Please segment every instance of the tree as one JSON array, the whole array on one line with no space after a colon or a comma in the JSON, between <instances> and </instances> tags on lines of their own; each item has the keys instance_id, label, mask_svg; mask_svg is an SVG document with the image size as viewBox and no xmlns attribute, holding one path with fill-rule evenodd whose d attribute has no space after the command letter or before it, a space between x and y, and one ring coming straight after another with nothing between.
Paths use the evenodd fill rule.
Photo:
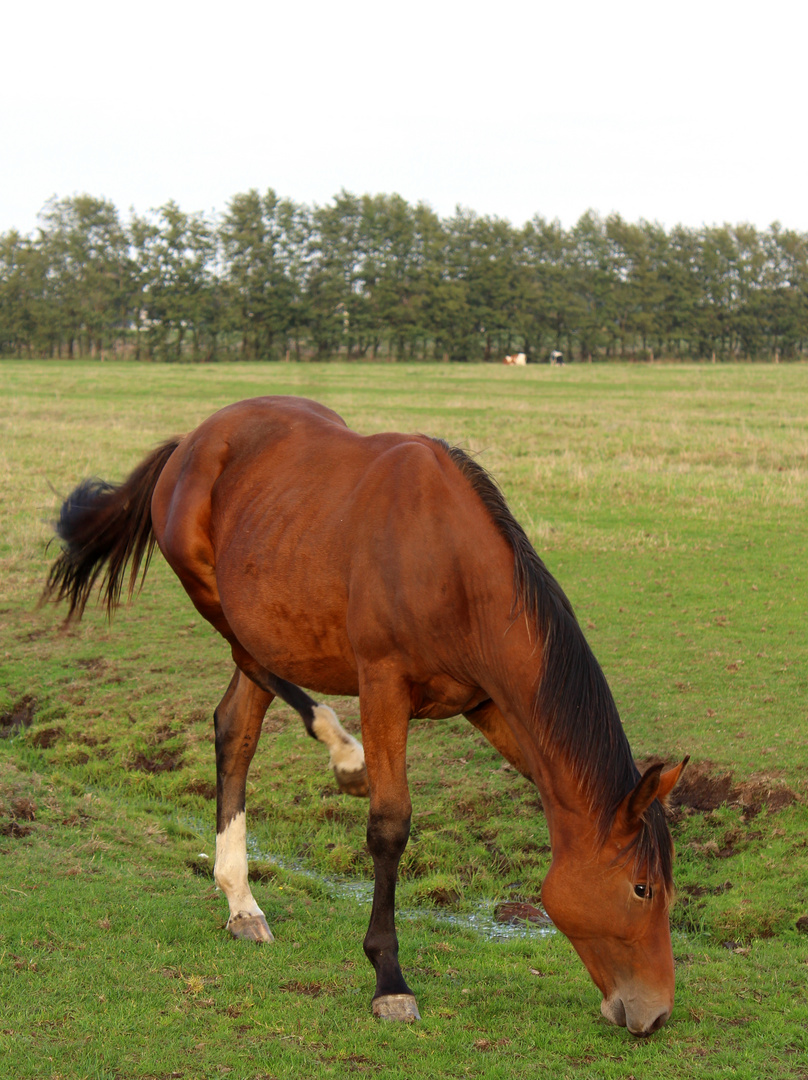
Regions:
<instances>
[{"instance_id":1,"label":"tree","mask_svg":"<svg viewBox=\"0 0 808 1080\"><path fill-rule=\"evenodd\" d=\"M588 211L577 222L571 233L567 262L572 271L570 275L570 321L575 331L581 359L591 359L600 348L612 344L616 337L617 315L609 245L604 222L593 211Z\"/></svg>"},{"instance_id":2,"label":"tree","mask_svg":"<svg viewBox=\"0 0 808 1080\"><path fill-rule=\"evenodd\" d=\"M13 230L0 236L0 353L25 355L29 356L50 352L55 342L55 330L51 317L51 307L45 302L48 285L46 261L40 246Z\"/></svg>"},{"instance_id":3,"label":"tree","mask_svg":"<svg viewBox=\"0 0 808 1080\"><path fill-rule=\"evenodd\" d=\"M372 321L370 317L370 299L364 289L361 272L361 199L343 190L331 206L315 207L311 216L311 229L307 254L309 298L309 325L319 357L324 358L344 347L349 358L357 346L360 355L366 348Z\"/></svg>"},{"instance_id":4,"label":"tree","mask_svg":"<svg viewBox=\"0 0 808 1080\"><path fill-rule=\"evenodd\" d=\"M14 231L0 236L0 352L32 355L102 355L133 340L135 358L206 359L226 354L262 360L314 350L316 356L493 359L515 350L536 358L554 348L586 358L634 355L802 357L808 346L808 235L773 225L765 233L748 224L665 230L657 224L586 212L571 230L538 216L518 230L505 220L460 209L443 221L426 204L410 205L399 195L356 196L343 190L329 205L308 207L253 189L233 197L220 221L184 212L173 201L143 217L133 213L124 229L112 203L86 195L51 200L43 210L38 234L27 238Z\"/></svg>"},{"instance_id":5,"label":"tree","mask_svg":"<svg viewBox=\"0 0 808 1080\"><path fill-rule=\"evenodd\" d=\"M303 239L298 230L299 218L294 204L280 200L271 188L262 196L254 189L232 199L220 228L230 309L229 325L237 327L241 335L241 353L247 359L276 359L278 354L278 340L285 352L288 336L299 324L294 311L301 294L300 266L296 250Z\"/></svg>"},{"instance_id":6,"label":"tree","mask_svg":"<svg viewBox=\"0 0 808 1080\"><path fill-rule=\"evenodd\" d=\"M532 297L532 333L536 342L535 349L539 351L545 338L550 349L562 350L566 342L568 349L572 334L571 315L574 304L570 281L571 269L568 263L568 239L558 220L550 222L537 215L525 227L522 241L530 276L529 290Z\"/></svg>"},{"instance_id":7,"label":"tree","mask_svg":"<svg viewBox=\"0 0 808 1080\"><path fill-rule=\"evenodd\" d=\"M171 200L158 211L154 220L136 219L130 232L136 259L141 266L138 327L146 336L150 355L156 358L176 361L183 358L185 338L190 334L192 346L191 359L198 360L209 354L219 329L216 323L218 281L213 270L217 247L215 232L201 214L186 214Z\"/></svg>"},{"instance_id":8,"label":"tree","mask_svg":"<svg viewBox=\"0 0 808 1080\"><path fill-rule=\"evenodd\" d=\"M48 264L49 301L54 317L53 322L58 338L58 349L64 341L69 356L93 353L100 356L124 330L130 311L131 290L128 278L127 241L115 207L109 202L86 194L49 202L42 213L39 242Z\"/></svg>"},{"instance_id":9,"label":"tree","mask_svg":"<svg viewBox=\"0 0 808 1080\"><path fill-rule=\"evenodd\" d=\"M802 354L808 339L808 236L789 230L783 230L779 223L774 223L762 240L764 252L764 263L762 287L760 291L760 315L766 335L767 349L772 358L791 357Z\"/></svg>"},{"instance_id":10,"label":"tree","mask_svg":"<svg viewBox=\"0 0 808 1080\"><path fill-rule=\"evenodd\" d=\"M618 215L611 215L606 222L606 235L610 250L610 270L615 320L612 333L621 341L621 354L625 353L626 344L632 350L638 343L646 356L652 343L656 343L658 352L665 335L664 303L665 285L661 273L665 258L666 238L663 229L647 222L628 224Z\"/></svg>"}]
</instances>

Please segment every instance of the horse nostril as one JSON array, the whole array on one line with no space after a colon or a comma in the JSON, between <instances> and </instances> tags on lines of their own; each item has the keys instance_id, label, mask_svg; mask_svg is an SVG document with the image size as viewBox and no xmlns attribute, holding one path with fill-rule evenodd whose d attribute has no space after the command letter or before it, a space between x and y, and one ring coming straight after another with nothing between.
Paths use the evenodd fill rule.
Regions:
<instances>
[{"instance_id":1,"label":"horse nostril","mask_svg":"<svg viewBox=\"0 0 808 1080\"><path fill-rule=\"evenodd\" d=\"M645 1039L664 1026L670 1015L670 1010L665 1009L650 1023L640 1030L634 1030L629 1023L629 1029L636 1038Z\"/></svg>"},{"instance_id":2,"label":"horse nostril","mask_svg":"<svg viewBox=\"0 0 808 1080\"><path fill-rule=\"evenodd\" d=\"M668 1010L663 1010L648 1028L646 1033L649 1035L659 1030L667 1021L670 1014Z\"/></svg>"},{"instance_id":3,"label":"horse nostril","mask_svg":"<svg viewBox=\"0 0 808 1080\"><path fill-rule=\"evenodd\" d=\"M624 1006L622 1000L615 995L609 998L604 998L601 1004L601 1013L608 1021L618 1026L626 1026L627 1020Z\"/></svg>"}]
</instances>

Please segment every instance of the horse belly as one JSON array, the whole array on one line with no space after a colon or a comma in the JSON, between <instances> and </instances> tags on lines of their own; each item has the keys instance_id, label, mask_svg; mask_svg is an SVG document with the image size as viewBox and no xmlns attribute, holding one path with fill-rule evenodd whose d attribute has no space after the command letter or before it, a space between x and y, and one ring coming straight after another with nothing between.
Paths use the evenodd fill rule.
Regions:
<instances>
[{"instance_id":1,"label":"horse belly","mask_svg":"<svg viewBox=\"0 0 808 1080\"><path fill-rule=\"evenodd\" d=\"M291 563L270 559L263 560L260 570L254 555L243 559L226 556L217 567L217 579L223 609L228 622L242 646L264 667L280 677L318 693L352 695L359 693L356 663L346 629L345 587L337 575L324 574L322 565L316 574L311 559L304 557Z\"/></svg>"}]
</instances>

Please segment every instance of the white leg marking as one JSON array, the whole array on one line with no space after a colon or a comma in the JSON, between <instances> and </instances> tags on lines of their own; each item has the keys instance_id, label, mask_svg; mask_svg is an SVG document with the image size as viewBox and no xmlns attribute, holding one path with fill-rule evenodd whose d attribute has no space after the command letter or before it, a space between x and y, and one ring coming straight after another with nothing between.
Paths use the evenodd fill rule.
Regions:
<instances>
[{"instance_id":1,"label":"white leg marking","mask_svg":"<svg viewBox=\"0 0 808 1080\"><path fill-rule=\"evenodd\" d=\"M315 706L312 730L317 739L329 747L330 757L329 763L334 773L338 786L343 793L361 797L367 796L369 792L364 752L361 744L343 729L332 709L323 704Z\"/></svg>"},{"instance_id":2,"label":"white leg marking","mask_svg":"<svg viewBox=\"0 0 808 1080\"><path fill-rule=\"evenodd\" d=\"M218 887L224 892L229 904L230 912L230 919L253 915L264 916L254 899L248 883L246 840L246 813L242 811L236 815L216 838L216 852L214 870L214 878Z\"/></svg>"},{"instance_id":3,"label":"white leg marking","mask_svg":"<svg viewBox=\"0 0 808 1080\"><path fill-rule=\"evenodd\" d=\"M328 747L330 754L329 764L334 771L340 773L349 773L361 771L365 764L364 750L358 740L346 732L329 706L320 704L315 707L312 729L317 739Z\"/></svg>"}]
</instances>

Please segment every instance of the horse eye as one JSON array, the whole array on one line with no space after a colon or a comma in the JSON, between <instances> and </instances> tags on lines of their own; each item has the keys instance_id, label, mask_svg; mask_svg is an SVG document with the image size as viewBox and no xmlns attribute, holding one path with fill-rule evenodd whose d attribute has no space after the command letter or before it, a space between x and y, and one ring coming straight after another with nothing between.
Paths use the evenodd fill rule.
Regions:
<instances>
[{"instance_id":1,"label":"horse eye","mask_svg":"<svg viewBox=\"0 0 808 1080\"><path fill-rule=\"evenodd\" d=\"M637 896L642 899L651 899L653 895L653 890L651 886L643 883L639 883L634 885L634 891Z\"/></svg>"}]
</instances>

